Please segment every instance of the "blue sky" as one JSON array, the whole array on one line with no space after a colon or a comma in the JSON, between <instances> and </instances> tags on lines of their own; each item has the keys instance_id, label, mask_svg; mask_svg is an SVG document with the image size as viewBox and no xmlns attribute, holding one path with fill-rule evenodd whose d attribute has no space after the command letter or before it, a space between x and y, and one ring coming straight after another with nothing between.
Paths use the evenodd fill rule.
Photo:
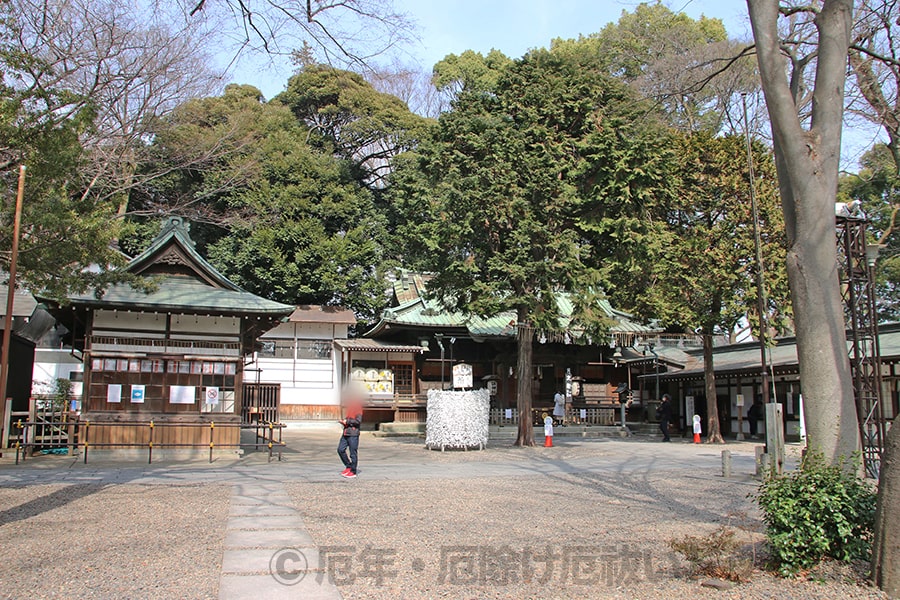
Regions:
<instances>
[{"instance_id":1,"label":"blue sky","mask_svg":"<svg viewBox=\"0 0 900 600\"><path fill-rule=\"evenodd\" d=\"M571 38L596 32L609 22L617 21L623 10L632 10L639 2L620 0L394 0L398 11L406 13L417 22L420 41L409 45L400 59L406 63L418 63L428 70L447 54L471 50L486 52L495 47L511 57L519 57L532 48L546 46L556 37ZM292 70L286 60L270 60L258 56L246 55L241 58L231 75L231 81L256 85L268 99L282 90ZM682 11L695 18L703 15L723 19L730 36L749 39L749 26L746 16L746 4L740 0L678 0L668 4L673 10Z\"/></svg>"},{"instance_id":2,"label":"blue sky","mask_svg":"<svg viewBox=\"0 0 900 600\"><path fill-rule=\"evenodd\" d=\"M485 53L494 47L515 59L532 48L548 46L553 38L572 38L597 32L606 24L618 20L623 10L632 11L640 3L636 0L394 0L395 9L409 15L416 23L420 40L409 45L398 58L405 64L419 64L427 71L447 54L473 50ZM230 81L257 86L268 99L282 91L293 69L286 59L247 54L241 56L230 74ZM702 15L722 19L731 38L750 40L751 36L745 0L663 0L670 8L696 18ZM881 134L879 128L856 122L852 127L845 127L842 160L844 168L855 172L859 158ZM226 63L235 56L228 50L219 55Z\"/></svg>"}]
</instances>

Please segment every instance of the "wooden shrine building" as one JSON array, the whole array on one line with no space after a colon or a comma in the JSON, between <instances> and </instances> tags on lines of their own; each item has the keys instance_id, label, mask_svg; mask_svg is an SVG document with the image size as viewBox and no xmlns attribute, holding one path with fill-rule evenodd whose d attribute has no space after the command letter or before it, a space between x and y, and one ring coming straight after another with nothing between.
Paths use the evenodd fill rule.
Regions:
<instances>
[{"instance_id":1,"label":"wooden shrine building","mask_svg":"<svg viewBox=\"0 0 900 600\"><path fill-rule=\"evenodd\" d=\"M293 311L294 307L267 300L242 289L221 274L197 252L189 234L189 225L179 217L169 218L152 244L124 267L129 273L147 278L152 287L148 292L127 284L112 285L101 296L91 293L69 297L69 305L56 310L60 320L73 334L73 347L83 351L84 383L81 420L106 426L90 428L93 443L139 442L143 433L124 423L167 423L156 439L168 434L168 443L209 443L210 430L197 425L210 422L240 424L244 358L253 352L259 336ZM223 427L215 432L216 444L238 444L239 428ZM109 422L123 423L118 428Z\"/></svg>"}]
</instances>

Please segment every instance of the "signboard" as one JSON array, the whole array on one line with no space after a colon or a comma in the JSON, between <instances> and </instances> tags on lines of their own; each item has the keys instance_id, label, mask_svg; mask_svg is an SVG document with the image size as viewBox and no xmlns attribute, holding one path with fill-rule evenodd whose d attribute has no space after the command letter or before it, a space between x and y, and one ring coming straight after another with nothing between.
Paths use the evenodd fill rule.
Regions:
<instances>
[{"instance_id":1,"label":"signboard","mask_svg":"<svg viewBox=\"0 0 900 600\"><path fill-rule=\"evenodd\" d=\"M218 387L207 387L205 394L206 399L206 403L212 405L216 405L219 403L219 399L220 395Z\"/></svg>"},{"instance_id":2,"label":"signboard","mask_svg":"<svg viewBox=\"0 0 900 600\"><path fill-rule=\"evenodd\" d=\"M107 403L121 403L122 386L121 384L109 384L107 391Z\"/></svg>"},{"instance_id":3,"label":"signboard","mask_svg":"<svg viewBox=\"0 0 900 600\"><path fill-rule=\"evenodd\" d=\"M737 394L735 403L737 407L743 407L744 405L744 395L742 394Z\"/></svg>"},{"instance_id":4,"label":"signboard","mask_svg":"<svg viewBox=\"0 0 900 600\"><path fill-rule=\"evenodd\" d=\"M195 386L184 386L174 385L170 387L170 395L169 402L172 404L195 404Z\"/></svg>"},{"instance_id":5,"label":"signboard","mask_svg":"<svg viewBox=\"0 0 900 600\"><path fill-rule=\"evenodd\" d=\"M694 405L694 396L690 395L685 397L685 414L686 422L690 422L694 413L695 408Z\"/></svg>"},{"instance_id":6,"label":"signboard","mask_svg":"<svg viewBox=\"0 0 900 600\"><path fill-rule=\"evenodd\" d=\"M487 388L489 392L490 395L497 395L498 391L498 382L495 380L489 380L487 383Z\"/></svg>"},{"instance_id":7,"label":"signboard","mask_svg":"<svg viewBox=\"0 0 900 600\"><path fill-rule=\"evenodd\" d=\"M351 381L357 382L360 387L364 389L366 393L371 395L386 394L388 395L393 394L393 373L391 369L382 368L384 369L355 367L351 372Z\"/></svg>"},{"instance_id":8,"label":"signboard","mask_svg":"<svg viewBox=\"0 0 900 600\"><path fill-rule=\"evenodd\" d=\"M511 408L507 408L506 410L505 408L505 418L509 420L513 419L513 411Z\"/></svg>"},{"instance_id":9,"label":"signboard","mask_svg":"<svg viewBox=\"0 0 900 600\"><path fill-rule=\"evenodd\" d=\"M131 386L131 403L135 404L140 403L144 403L145 395L145 385L141 384L136 384Z\"/></svg>"},{"instance_id":10,"label":"signboard","mask_svg":"<svg viewBox=\"0 0 900 600\"><path fill-rule=\"evenodd\" d=\"M456 389L473 387L473 374L472 365L470 364L461 363L453 366L453 388Z\"/></svg>"},{"instance_id":11,"label":"signboard","mask_svg":"<svg viewBox=\"0 0 900 600\"><path fill-rule=\"evenodd\" d=\"M580 409L579 414L580 418L582 419L586 419L587 417L587 409Z\"/></svg>"}]
</instances>

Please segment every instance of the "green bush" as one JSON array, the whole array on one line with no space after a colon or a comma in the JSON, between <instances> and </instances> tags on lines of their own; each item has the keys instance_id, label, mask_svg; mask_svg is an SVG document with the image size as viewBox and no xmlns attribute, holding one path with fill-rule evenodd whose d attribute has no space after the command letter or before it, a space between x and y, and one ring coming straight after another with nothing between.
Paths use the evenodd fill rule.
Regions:
<instances>
[{"instance_id":1,"label":"green bush","mask_svg":"<svg viewBox=\"0 0 900 600\"><path fill-rule=\"evenodd\" d=\"M868 559L870 554L876 499L874 491L845 464L828 466L820 456L809 453L804 459L799 470L781 476L771 475L766 478L755 497L764 515L768 542L779 571L784 575L795 574L798 570L810 568L827 557L846 562L855 559Z\"/></svg>"}]
</instances>

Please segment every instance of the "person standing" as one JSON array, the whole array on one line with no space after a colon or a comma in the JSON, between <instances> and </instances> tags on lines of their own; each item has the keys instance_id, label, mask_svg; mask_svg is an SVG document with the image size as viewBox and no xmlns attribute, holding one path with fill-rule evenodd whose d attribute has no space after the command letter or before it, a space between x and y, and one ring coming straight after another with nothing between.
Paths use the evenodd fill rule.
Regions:
<instances>
[{"instance_id":1,"label":"person standing","mask_svg":"<svg viewBox=\"0 0 900 600\"><path fill-rule=\"evenodd\" d=\"M667 393L662 396L661 402L655 413L660 422L659 428L663 435L663 442L671 442L668 429L672 418L672 413L671 396Z\"/></svg>"},{"instance_id":2,"label":"person standing","mask_svg":"<svg viewBox=\"0 0 900 600\"><path fill-rule=\"evenodd\" d=\"M764 406L760 397L756 397L753 403L747 411L747 417L751 439L756 439L758 431L758 422L764 415Z\"/></svg>"},{"instance_id":3,"label":"person standing","mask_svg":"<svg viewBox=\"0 0 900 600\"><path fill-rule=\"evenodd\" d=\"M346 478L357 478L359 436L363 410L360 401L354 397L347 405L345 417L339 421L343 427L343 433L337 449L338 454L345 468L341 475Z\"/></svg>"},{"instance_id":4,"label":"person standing","mask_svg":"<svg viewBox=\"0 0 900 600\"><path fill-rule=\"evenodd\" d=\"M562 423L565 421L566 410L565 403L565 397L561 391L557 391L554 397L553 417L557 422Z\"/></svg>"}]
</instances>

